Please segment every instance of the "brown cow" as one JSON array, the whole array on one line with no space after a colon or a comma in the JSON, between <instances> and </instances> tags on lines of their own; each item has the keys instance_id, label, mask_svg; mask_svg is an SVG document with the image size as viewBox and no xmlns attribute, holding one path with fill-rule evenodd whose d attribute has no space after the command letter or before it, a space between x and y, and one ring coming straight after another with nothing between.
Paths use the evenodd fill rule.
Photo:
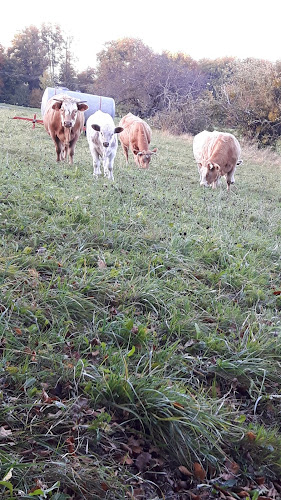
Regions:
<instances>
[{"instance_id":1,"label":"brown cow","mask_svg":"<svg viewBox=\"0 0 281 500\"><path fill-rule=\"evenodd\" d=\"M43 118L44 127L55 143L57 158L57 162L66 159L69 154L69 163L73 165L73 157L76 143L83 130L84 122L84 111L88 110L88 105L78 99L62 94L58 94L49 99L47 103Z\"/></svg>"},{"instance_id":2,"label":"brown cow","mask_svg":"<svg viewBox=\"0 0 281 500\"><path fill-rule=\"evenodd\" d=\"M211 132L207 131L203 131L194 137L193 144L193 152L197 164L200 177L200 185L216 187L220 177L225 176L227 184L227 190L230 190L230 184L234 184L235 181L234 176L236 165L243 163L240 158L241 152L240 144L233 134L215 131Z\"/></svg>"},{"instance_id":3,"label":"brown cow","mask_svg":"<svg viewBox=\"0 0 281 500\"><path fill-rule=\"evenodd\" d=\"M134 155L135 162L140 168L148 168L151 158L151 156L157 152L157 147L149 151L149 146L151 139L152 132L150 127L145 121L129 112L128 114L121 119L119 125L124 128L123 132L119 136L124 154L128 164L128 151L131 150Z\"/></svg>"}]
</instances>

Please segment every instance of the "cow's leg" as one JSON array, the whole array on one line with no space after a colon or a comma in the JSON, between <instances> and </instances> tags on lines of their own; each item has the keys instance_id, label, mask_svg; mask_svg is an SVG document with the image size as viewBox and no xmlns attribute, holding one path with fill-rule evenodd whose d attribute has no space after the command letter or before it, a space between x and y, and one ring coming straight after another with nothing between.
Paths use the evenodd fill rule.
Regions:
<instances>
[{"instance_id":1,"label":"cow's leg","mask_svg":"<svg viewBox=\"0 0 281 500\"><path fill-rule=\"evenodd\" d=\"M97 176L101 175L100 164L100 157L97 151L93 145L91 148L90 148L93 160L93 176L95 177L99 177Z\"/></svg>"},{"instance_id":2,"label":"cow's leg","mask_svg":"<svg viewBox=\"0 0 281 500\"><path fill-rule=\"evenodd\" d=\"M202 179L201 165L198 163L197 162L198 171L200 178L200 183Z\"/></svg>"},{"instance_id":3,"label":"cow's leg","mask_svg":"<svg viewBox=\"0 0 281 500\"><path fill-rule=\"evenodd\" d=\"M105 157L104 162L104 176L113 181L114 181L113 170L114 160L114 156L112 155L108 156L110 157Z\"/></svg>"},{"instance_id":4,"label":"cow's leg","mask_svg":"<svg viewBox=\"0 0 281 500\"><path fill-rule=\"evenodd\" d=\"M126 159L126 163L128 164L128 150L129 150L128 146L126 146L122 143L121 143L124 154Z\"/></svg>"},{"instance_id":5,"label":"cow's leg","mask_svg":"<svg viewBox=\"0 0 281 500\"><path fill-rule=\"evenodd\" d=\"M231 171L226 174L227 190L231 189L230 188L230 184L234 184L235 182L234 174L235 172L235 166Z\"/></svg>"},{"instance_id":6,"label":"cow's leg","mask_svg":"<svg viewBox=\"0 0 281 500\"><path fill-rule=\"evenodd\" d=\"M66 150L66 145L62 143L61 144L61 160L65 160L66 158L67 151Z\"/></svg>"},{"instance_id":7,"label":"cow's leg","mask_svg":"<svg viewBox=\"0 0 281 500\"><path fill-rule=\"evenodd\" d=\"M56 161L59 162L61 161L61 155L62 145L60 139L56 136L54 136L52 137L55 144L55 147L57 156Z\"/></svg>"},{"instance_id":8,"label":"cow's leg","mask_svg":"<svg viewBox=\"0 0 281 500\"><path fill-rule=\"evenodd\" d=\"M69 147L66 146L66 150L65 159L67 156L67 152L69 156L69 164L72 165L73 163L74 154L75 150L75 146L78 139L78 137L75 137L71 142L70 140Z\"/></svg>"}]
</instances>

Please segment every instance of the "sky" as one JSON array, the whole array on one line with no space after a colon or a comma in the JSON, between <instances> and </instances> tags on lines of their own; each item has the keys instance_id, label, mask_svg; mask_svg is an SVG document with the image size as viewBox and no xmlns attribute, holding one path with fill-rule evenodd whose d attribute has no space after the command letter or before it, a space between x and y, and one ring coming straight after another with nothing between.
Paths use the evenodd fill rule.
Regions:
<instances>
[{"instance_id":1,"label":"sky","mask_svg":"<svg viewBox=\"0 0 281 500\"><path fill-rule=\"evenodd\" d=\"M15 35L32 25L39 28L44 23L59 24L65 35L73 38L71 51L75 57L74 66L79 72L96 65L96 54L103 49L105 43L125 37L139 38L155 52L169 51L173 53L184 52L196 60L221 58L227 56L243 59L250 57L272 61L281 60L281 31L280 27L281 7L281 0L191 0L91 0L60 2L53 0L42 1L38 0L15 0L10 4L6 0L0 8L0 44L6 48L10 46Z\"/></svg>"}]
</instances>

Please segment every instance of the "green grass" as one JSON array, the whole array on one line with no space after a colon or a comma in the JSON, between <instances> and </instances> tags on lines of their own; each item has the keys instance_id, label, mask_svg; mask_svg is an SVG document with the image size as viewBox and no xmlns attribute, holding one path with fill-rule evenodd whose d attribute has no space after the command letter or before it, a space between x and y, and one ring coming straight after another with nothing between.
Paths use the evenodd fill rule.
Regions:
<instances>
[{"instance_id":1,"label":"green grass","mask_svg":"<svg viewBox=\"0 0 281 500\"><path fill-rule=\"evenodd\" d=\"M253 496L259 487L256 478L262 476L266 481L279 481L281 465L280 404L281 392L280 252L281 162L277 155L260 153L244 143L242 148L244 163L237 168L235 187L227 193L224 179L218 190L200 189L197 168L193 159L191 137L171 137L154 129L152 143L159 150L147 171L137 169L131 156L128 167L119 146L114 169L115 182L93 178L91 157L85 136L81 136L77 144L73 166L56 163L53 143L41 125L12 119L16 115L32 117L38 110L11 107L1 108L0 193L0 338L1 360L0 391L0 490L5 498L49 498L53 500L90 498L180 498L181 491L197 491L197 483L210 489L231 462L237 464L239 470L225 486L235 496L251 480ZM180 476L179 465L187 467L191 476ZM200 464L205 477L197 477L196 463ZM167 476L174 488L172 497L167 489Z\"/></svg>"}]
</instances>

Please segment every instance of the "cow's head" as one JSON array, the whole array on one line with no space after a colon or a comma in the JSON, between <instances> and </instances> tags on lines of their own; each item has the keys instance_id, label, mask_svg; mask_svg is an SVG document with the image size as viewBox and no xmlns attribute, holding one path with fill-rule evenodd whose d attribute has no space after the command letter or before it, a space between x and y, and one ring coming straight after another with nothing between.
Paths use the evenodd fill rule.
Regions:
<instances>
[{"instance_id":1,"label":"cow's head","mask_svg":"<svg viewBox=\"0 0 281 500\"><path fill-rule=\"evenodd\" d=\"M200 185L203 186L207 186L207 187L211 185L214 187L216 187L217 182L220 176L220 167L217 163L213 163L209 161L202 163L199 164L200 168Z\"/></svg>"},{"instance_id":2,"label":"cow's head","mask_svg":"<svg viewBox=\"0 0 281 500\"><path fill-rule=\"evenodd\" d=\"M152 155L153 155L157 152L157 148L152 149L154 150L150 150L144 151L146 150L141 151L135 150L133 151L134 153L137 164L142 168L148 168L151 160Z\"/></svg>"},{"instance_id":3,"label":"cow's head","mask_svg":"<svg viewBox=\"0 0 281 500\"><path fill-rule=\"evenodd\" d=\"M110 127L105 127L101 128L101 126L97 124L92 124L92 127L95 131L100 132L100 138L102 143L105 148L108 148L111 144L112 141L116 134L120 133L124 130L123 127L118 126L113 129Z\"/></svg>"},{"instance_id":4,"label":"cow's head","mask_svg":"<svg viewBox=\"0 0 281 500\"><path fill-rule=\"evenodd\" d=\"M83 101L76 101L72 99L65 99L67 98L59 99L53 98L55 102L52 106L52 109L60 111L61 121L63 127L69 128L73 127L76 121L78 111L85 111L88 109L88 105Z\"/></svg>"}]
</instances>

